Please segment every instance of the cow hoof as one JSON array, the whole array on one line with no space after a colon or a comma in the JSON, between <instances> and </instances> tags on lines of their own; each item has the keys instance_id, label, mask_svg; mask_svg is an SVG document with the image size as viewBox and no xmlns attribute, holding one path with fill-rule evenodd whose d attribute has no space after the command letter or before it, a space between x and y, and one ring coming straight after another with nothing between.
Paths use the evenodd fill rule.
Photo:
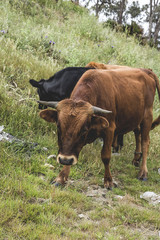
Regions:
<instances>
[{"instance_id":1,"label":"cow hoof","mask_svg":"<svg viewBox=\"0 0 160 240\"><path fill-rule=\"evenodd\" d=\"M112 191L112 187L110 186L108 187L104 186L104 188L110 191Z\"/></svg>"},{"instance_id":2,"label":"cow hoof","mask_svg":"<svg viewBox=\"0 0 160 240\"><path fill-rule=\"evenodd\" d=\"M56 179L52 179L50 182L50 184L55 184L56 183Z\"/></svg>"},{"instance_id":3,"label":"cow hoof","mask_svg":"<svg viewBox=\"0 0 160 240\"><path fill-rule=\"evenodd\" d=\"M139 167L140 165L140 160L133 160L132 163L135 167Z\"/></svg>"},{"instance_id":4,"label":"cow hoof","mask_svg":"<svg viewBox=\"0 0 160 240\"><path fill-rule=\"evenodd\" d=\"M147 178L143 178L142 181L147 181L148 179Z\"/></svg>"},{"instance_id":5,"label":"cow hoof","mask_svg":"<svg viewBox=\"0 0 160 240\"><path fill-rule=\"evenodd\" d=\"M112 190L112 184L106 184L105 183L104 188L108 190Z\"/></svg>"},{"instance_id":6,"label":"cow hoof","mask_svg":"<svg viewBox=\"0 0 160 240\"><path fill-rule=\"evenodd\" d=\"M138 161L134 161L133 163L135 167L139 167L140 166L140 162Z\"/></svg>"},{"instance_id":7,"label":"cow hoof","mask_svg":"<svg viewBox=\"0 0 160 240\"><path fill-rule=\"evenodd\" d=\"M137 178L142 181L147 181L148 179L146 177L142 178L144 177L141 178Z\"/></svg>"},{"instance_id":8,"label":"cow hoof","mask_svg":"<svg viewBox=\"0 0 160 240\"><path fill-rule=\"evenodd\" d=\"M142 157L142 153L140 152L135 152L135 156L132 162L132 163L135 167L139 167L140 165L140 164ZM138 159L137 157L137 154L140 155Z\"/></svg>"},{"instance_id":9,"label":"cow hoof","mask_svg":"<svg viewBox=\"0 0 160 240\"><path fill-rule=\"evenodd\" d=\"M147 181L149 179L146 177L139 177L137 178L141 181Z\"/></svg>"},{"instance_id":10,"label":"cow hoof","mask_svg":"<svg viewBox=\"0 0 160 240\"><path fill-rule=\"evenodd\" d=\"M62 187L62 184L58 182L55 182L54 186L57 187Z\"/></svg>"}]
</instances>

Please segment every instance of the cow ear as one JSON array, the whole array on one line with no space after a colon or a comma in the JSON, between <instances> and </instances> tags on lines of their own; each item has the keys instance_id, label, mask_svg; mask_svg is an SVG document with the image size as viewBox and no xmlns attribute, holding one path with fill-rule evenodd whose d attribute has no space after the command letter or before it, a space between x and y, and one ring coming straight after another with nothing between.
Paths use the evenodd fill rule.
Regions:
<instances>
[{"instance_id":1,"label":"cow ear","mask_svg":"<svg viewBox=\"0 0 160 240\"><path fill-rule=\"evenodd\" d=\"M103 129L107 129L105 128L109 127L109 123L107 119L102 116L94 115L93 114L91 122L92 126L94 126L100 130L101 129L102 130Z\"/></svg>"},{"instance_id":2,"label":"cow ear","mask_svg":"<svg viewBox=\"0 0 160 240\"><path fill-rule=\"evenodd\" d=\"M39 114L41 118L42 118L48 122L57 122L57 111L56 110L46 109L39 112L41 113Z\"/></svg>"},{"instance_id":3,"label":"cow ear","mask_svg":"<svg viewBox=\"0 0 160 240\"><path fill-rule=\"evenodd\" d=\"M41 87L40 86L39 82L35 81L34 79L30 79L29 81L32 86L37 88Z\"/></svg>"}]
</instances>

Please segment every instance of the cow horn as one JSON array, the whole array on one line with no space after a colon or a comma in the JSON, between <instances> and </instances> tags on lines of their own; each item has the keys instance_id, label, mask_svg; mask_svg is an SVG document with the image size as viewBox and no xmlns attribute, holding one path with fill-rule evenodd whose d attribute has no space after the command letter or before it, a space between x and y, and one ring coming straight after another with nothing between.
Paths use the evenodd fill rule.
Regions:
<instances>
[{"instance_id":1,"label":"cow horn","mask_svg":"<svg viewBox=\"0 0 160 240\"><path fill-rule=\"evenodd\" d=\"M105 110L101 108L94 106L92 106L92 107L94 114L98 114L101 113L105 114L112 113L112 111Z\"/></svg>"},{"instance_id":2,"label":"cow horn","mask_svg":"<svg viewBox=\"0 0 160 240\"><path fill-rule=\"evenodd\" d=\"M56 109L59 102L53 102L55 101L50 102L46 101L36 101L39 103L46 106L51 107Z\"/></svg>"}]
</instances>

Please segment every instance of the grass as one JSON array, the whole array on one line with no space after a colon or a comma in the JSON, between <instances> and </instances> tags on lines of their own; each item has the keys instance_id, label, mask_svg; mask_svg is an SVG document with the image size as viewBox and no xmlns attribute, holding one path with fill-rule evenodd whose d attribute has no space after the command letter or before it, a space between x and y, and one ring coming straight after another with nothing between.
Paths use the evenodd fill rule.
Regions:
<instances>
[{"instance_id":1,"label":"grass","mask_svg":"<svg viewBox=\"0 0 160 240\"><path fill-rule=\"evenodd\" d=\"M89 186L102 188L104 169L100 156L101 144L98 142L85 146L81 152L78 164L71 168L70 179L74 182L70 182L63 188L56 188L50 184L58 174L61 168L54 159L48 159L49 154L57 154L57 145L56 126L47 123L39 118L36 100L38 98L36 92L29 83L29 79L33 78L37 80L49 77L59 70L68 66L84 66L91 61L140 67L151 68L160 77L159 65L160 55L156 49L142 46L133 38L127 38L123 33L115 33L98 22L96 18L88 14L87 10L77 6L71 2L63 1L58 2L38 0L18 1L7 1L0 2L0 118L0 125L5 125L5 130L23 141L19 142L0 142L0 239L32 239L43 239L48 240L55 239L107 239L111 240L122 239L130 240L145 239L158 239L158 230L160 232L159 205L154 206L140 198L140 194L146 191L153 191L158 194L160 193L160 177L158 173L160 154L160 131L159 126L150 133L151 140L148 161L149 178L148 182L142 182L137 179L138 170L131 165L135 145L132 133L126 135L124 147L119 157L112 157L111 164L111 170L113 177L118 184L117 188L105 193L105 202L98 201L94 198L85 196ZM160 104L156 95L154 107L154 118L160 114ZM53 170L46 167L45 163L53 164ZM117 194L123 196L123 200L116 198Z\"/></svg>"}]
</instances>

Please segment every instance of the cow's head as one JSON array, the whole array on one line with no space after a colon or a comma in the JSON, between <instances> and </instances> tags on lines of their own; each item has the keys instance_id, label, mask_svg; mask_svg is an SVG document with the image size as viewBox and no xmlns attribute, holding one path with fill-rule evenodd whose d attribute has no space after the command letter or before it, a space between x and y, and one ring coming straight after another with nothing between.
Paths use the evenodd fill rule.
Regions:
<instances>
[{"instance_id":1,"label":"cow's head","mask_svg":"<svg viewBox=\"0 0 160 240\"><path fill-rule=\"evenodd\" d=\"M52 93L50 93L50 90L48 86L47 85L46 80L42 79L39 81L33 80L35 79L31 79L29 81L30 83L33 87L37 88L37 92L39 96L39 99L43 101L52 101L54 98L54 102L55 101L61 100L60 99L57 94L52 91ZM39 104L39 109L44 109L48 107L40 103Z\"/></svg>"},{"instance_id":2,"label":"cow's head","mask_svg":"<svg viewBox=\"0 0 160 240\"><path fill-rule=\"evenodd\" d=\"M93 142L97 137L102 136L104 132L109 125L109 124L106 118L99 115L104 114L112 113L111 112L103 109L92 106L90 103L83 101L74 101L70 99L66 99L56 103L46 103L47 106L50 106L55 108L54 110L50 109L42 110L40 113L40 117L49 122L57 123L58 140L59 150L57 158L57 162L66 165L73 165L77 163L78 158L80 151L85 144ZM43 105L45 103L40 101Z\"/></svg>"},{"instance_id":3,"label":"cow's head","mask_svg":"<svg viewBox=\"0 0 160 240\"><path fill-rule=\"evenodd\" d=\"M36 88L37 88L37 92L39 96L39 99L44 101L48 101L48 99L46 99L47 94L43 86L43 84L45 80L43 79L42 79L38 82L33 79L30 79L29 81L32 86ZM43 106L45 105L39 103L39 109L43 109L48 107L47 106Z\"/></svg>"}]
</instances>

